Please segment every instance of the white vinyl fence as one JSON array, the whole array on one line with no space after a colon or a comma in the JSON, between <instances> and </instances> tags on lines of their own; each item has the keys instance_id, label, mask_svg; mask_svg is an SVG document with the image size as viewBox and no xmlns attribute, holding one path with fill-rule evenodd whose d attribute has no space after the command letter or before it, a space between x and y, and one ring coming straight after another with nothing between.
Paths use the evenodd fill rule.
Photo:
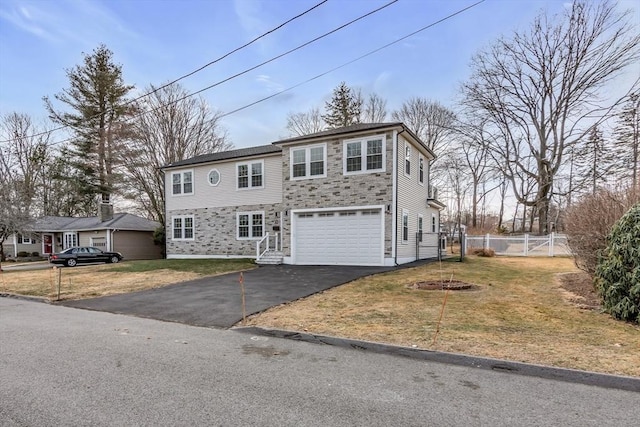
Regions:
<instances>
[{"instance_id":1,"label":"white vinyl fence","mask_svg":"<svg viewBox=\"0 0 640 427\"><path fill-rule=\"evenodd\" d=\"M465 251L468 255L472 253L472 248L490 248L494 250L497 255L520 256L570 256L571 252L568 244L566 235L560 234L552 233L546 236L536 236L527 234L515 236L493 235L488 234L479 236L465 236Z\"/></svg>"}]
</instances>

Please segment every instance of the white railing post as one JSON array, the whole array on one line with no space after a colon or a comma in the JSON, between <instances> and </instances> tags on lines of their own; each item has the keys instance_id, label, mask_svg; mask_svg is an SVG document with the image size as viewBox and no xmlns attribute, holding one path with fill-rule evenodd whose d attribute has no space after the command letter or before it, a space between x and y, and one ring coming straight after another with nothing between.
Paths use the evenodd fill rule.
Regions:
<instances>
[{"instance_id":1,"label":"white railing post","mask_svg":"<svg viewBox=\"0 0 640 427\"><path fill-rule=\"evenodd\" d=\"M548 253L550 258L554 256L554 247L555 233L553 232L551 232L548 237L549 237L549 251Z\"/></svg>"},{"instance_id":2,"label":"white railing post","mask_svg":"<svg viewBox=\"0 0 640 427\"><path fill-rule=\"evenodd\" d=\"M490 235L488 232L486 235L485 245L485 249L489 249L490 247Z\"/></svg>"},{"instance_id":3,"label":"white railing post","mask_svg":"<svg viewBox=\"0 0 640 427\"><path fill-rule=\"evenodd\" d=\"M524 252L524 256L528 256L528 250L529 250L528 246L529 242L528 243L529 238L529 234L525 233L524 236L524 246L523 250Z\"/></svg>"}]
</instances>

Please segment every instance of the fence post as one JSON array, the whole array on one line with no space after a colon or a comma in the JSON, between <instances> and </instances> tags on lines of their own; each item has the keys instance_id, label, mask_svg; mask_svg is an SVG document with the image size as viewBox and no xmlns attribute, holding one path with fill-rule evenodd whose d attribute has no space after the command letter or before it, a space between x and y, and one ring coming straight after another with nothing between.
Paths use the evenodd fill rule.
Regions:
<instances>
[{"instance_id":1,"label":"fence post","mask_svg":"<svg viewBox=\"0 0 640 427\"><path fill-rule=\"evenodd\" d=\"M523 249L525 258L527 256L528 256L528 244L529 235L526 233L525 232L524 239L524 247Z\"/></svg>"},{"instance_id":2,"label":"fence post","mask_svg":"<svg viewBox=\"0 0 640 427\"><path fill-rule=\"evenodd\" d=\"M548 237L549 237L549 252L548 250L549 257L553 257L554 255L554 248L555 232L551 232Z\"/></svg>"},{"instance_id":3,"label":"fence post","mask_svg":"<svg viewBox=\"0 0 640 427\"><path fill-rule=\"evenodd\" d=\"M490 247L490 234L488 233L487 232L486 236L484 249L489 249Z\"/></svg>"}]
</instances>

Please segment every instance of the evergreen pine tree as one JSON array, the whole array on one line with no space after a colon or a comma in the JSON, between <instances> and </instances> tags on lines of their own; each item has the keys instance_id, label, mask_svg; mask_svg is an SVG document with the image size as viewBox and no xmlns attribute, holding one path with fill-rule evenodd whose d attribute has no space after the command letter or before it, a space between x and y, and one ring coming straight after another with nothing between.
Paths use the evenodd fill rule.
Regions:
<instances>
[{"instance_id":1,"label":"evergreen pine tree","mask_svg":"<svg viewBox=\"0 0 640 427\"><path fill-rule=\"evenodd\" d=\"M334 89L332 99L324 104L326 113L322 117L329 128L336 128L346 126L360 122L362 99L357 92L347 86L343 81L339 86Z\"/></svg>"},{"instance_id":2,"label":"evergreen pine tree","mask_svg":"<svg viewBox=\"0 0 640 427\"><path fill-rule=\"evenodd\" d=\"M615 162L612 147L604 137L602 132L597 126L593 126L586 139L577 149L575 161L576 173L580 180L579 186L588 190L591 194L595 194L598 188L606 181L607 177L612 170Z\"/></svg>"},{"instance_id":3,"label":"evergreen pine tree","mask_svg":"<svg viewBox=\"0 0 640 427\"><path fill-rule=\"evenodd\" d=\"M633 188L637 188L640 178L639 174L640 162L640 93L636 92L629 95L627 102L618 116L618 124L615 130L617 149L617 157L620 168L619 172L622 178L630 178Z\"/></svg>"},{"instance_id":4,"label":"evergreen pine tree","mask_svg":"<svg viewBox=\"0 0 640 427\"><path fill-rule=\"evenodd\" d=\"M126 97L133 86L124 84L121 66L113 63L113 54L105 45L101 45L90 55L85 53L83 64L66 71L70 87L55 95L55 99L66 105L68 111L56 110L48 98L44 97L45 105L53 122L69 127L72 137L70 145L63 150L63 155L67 157L71 168L66 175L75 188L73 198L79 213L94 215L97 209L97 196L100 195L103 201L109 201L112 194L116 191L118 180L117 173L119 150L125 127L123 119L129 109Z\"/></svg>"}]
</instances>

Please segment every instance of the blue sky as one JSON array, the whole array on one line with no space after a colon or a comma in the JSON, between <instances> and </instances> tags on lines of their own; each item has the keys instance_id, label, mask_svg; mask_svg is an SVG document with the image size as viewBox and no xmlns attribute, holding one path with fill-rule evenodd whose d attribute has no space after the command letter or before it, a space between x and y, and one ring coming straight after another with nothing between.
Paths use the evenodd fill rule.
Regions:
<instances>
[{"instance_id":1,"label":"blue sky","mask_svg":"<svg viewBox=\"0 0 640 427\"><path fill-rule=\"evenodd\" d=\"M37 119L46 117L41 97L56 95L69 85L64 71L82 62L82 52L89 53L102 42L114 52L115 61L122 65L125 82L136 86L137 95L149 84L159 85L194 70L307 9L321 0L35 0L1 0L0 5L0 115L14 111L26 113ZM388 110L397 109L405 99L415 96L426 97L453 106L459 85L468 76L470 56L499 36L527 26L542 8L559 13L568 3L557 0L487 0L473 8L393 46L270 100L224 118L222 123L237 148L269 143L287 135L286 113L304 111L315 106L321 107L341 80L367 94L373 91L388 100ZM369 17L292 54L203 93L203 97L216 109L227 112L304 81L386 44L472 4L475 0L402 0ZM310 13L245 49L181 82L189 92L197 91L286 51L385 4L389 0L330 0ZM640 21L638 1L620 1L621 9L634 8L634 20ZM632 73L640 74L639 66Z\"/></svg>"}]
</instances>

